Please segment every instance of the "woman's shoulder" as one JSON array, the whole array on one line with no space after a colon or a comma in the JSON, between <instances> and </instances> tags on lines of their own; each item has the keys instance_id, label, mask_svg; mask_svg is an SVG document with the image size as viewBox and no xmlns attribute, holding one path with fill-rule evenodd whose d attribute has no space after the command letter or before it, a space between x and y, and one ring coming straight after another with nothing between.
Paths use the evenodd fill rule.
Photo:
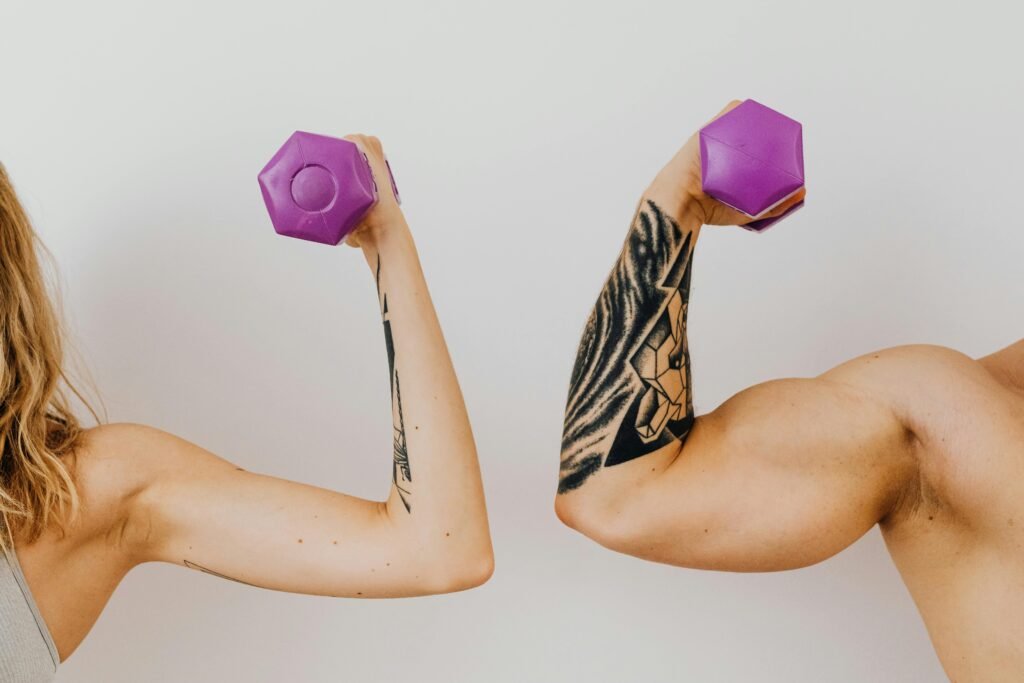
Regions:
<instances>
[{"instance_id":1,"label":"woman's shoulder","mask_svg":"<svg viewBox=\"0 0 1024 683\"><path fill-rule=\"evenodd\" d=\"M119 526L129 515L134 501L154 480L175 437L158 429L144 425L129 423L112 423L97 426L85 430L67 463L78 491L81 502L78 529L88 533Z\"/></svg>"},{"instance_id":2,"label":"woman's shoulder","mask_svg":"<svg viewBox=\"0 0 1024 683\"><path fill-rule=\"evenodd\" d=\"M126 480L143 473L146 466L147 454L160 439L160 431L144 425L129 423L111 423L96 426L83 431L68 464L79 486L97 486L108 483L111 487L123 485Z\"/></svg>"},{"instance_id":3,"label":"woman's shoulder","mask_svg":"<svg viewBox=\"0 0 1024 683\"><path fill-rule=\"evenodd\" d=\"M147 468L159 462L161 458L184 441L172 434L151 426L134 423L106 423L83 430L75 451L75 457L85 468L129 468L141 473Z\"/></svg>"}]
</instances>

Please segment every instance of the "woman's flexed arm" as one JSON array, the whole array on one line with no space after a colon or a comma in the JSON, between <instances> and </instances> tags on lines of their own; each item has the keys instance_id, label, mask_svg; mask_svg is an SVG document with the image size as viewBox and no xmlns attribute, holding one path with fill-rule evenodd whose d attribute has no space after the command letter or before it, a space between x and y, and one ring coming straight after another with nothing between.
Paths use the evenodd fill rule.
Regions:
<instances>
[{"instance_id":1,"label":"woman's flexed arm","mask_svg":"<svg viewBox=\"0 0 1024 683\"><path fill-rule=\"evenodd\" d=\"M392 447L382 446L394 484L386 502L367 501L331 491L242 471L196 446L156 430L118 426L120 448L132 451L142 471L129 518L132 528L147 530L137 535L140 561L154 559L172 562L244 583L287 591L344 596L387 597L445 592L479 585L491 575L493 561L483 491L474 441L463 399L408 226L391 189L380 142L372 137L352 136L369 158L380 192L380 201L348 241L363 251L375 282L383 320L394 425Z\"/></svg>"}]
</instances>

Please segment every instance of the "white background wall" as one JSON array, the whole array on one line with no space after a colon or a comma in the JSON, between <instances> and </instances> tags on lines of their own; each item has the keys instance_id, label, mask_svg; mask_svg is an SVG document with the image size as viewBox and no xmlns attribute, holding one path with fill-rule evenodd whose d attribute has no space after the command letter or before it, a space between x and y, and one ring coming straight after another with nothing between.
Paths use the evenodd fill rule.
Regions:
<instances>
[{"instance_id":1,"label":"white background wall","mask_svg":"<svg viewBox=\"0 0 1024 683\"><path fill-rule=\"evenodd\" d=\"M1024 334L1020 189L1024 151L1019 4L976 2L505 2L33 2L0 0L0 152L63 275L71 327L115 421L140 421L174 431L252 469L374 497L385 495L390 475L390 416L384 347L372 280L358 253L278 238L270 229L255 174L291 131L373 132L386 143L474 420L493 520L498 572L485 588L460 595L401 601L330 600L262 592L170 566L145 566L128 577L86 643L59 673L61 683L93 681L934 681L943 677L917 613L875 531L838 557L808 570L770 575L735 575L679 570L611 554L560 526L551 512L565 390L581 325L622 242L638 193L683 140L730 98L754 97L804 121L810 199L804 211L761 237L731 228L706 232L696 260L690 339L699 411L753 383L780 376L809 375L876 347L926 340L981 355Z\"/></svg>"}]
</instances>

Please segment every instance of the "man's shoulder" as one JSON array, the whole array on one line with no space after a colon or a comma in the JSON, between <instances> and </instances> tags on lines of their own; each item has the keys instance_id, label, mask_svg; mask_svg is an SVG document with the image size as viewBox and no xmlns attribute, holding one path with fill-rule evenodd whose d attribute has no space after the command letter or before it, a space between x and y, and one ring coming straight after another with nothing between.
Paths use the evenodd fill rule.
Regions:
<instances>
[{"instance_id":1,"label":"man's shoulder","mask_svg":"<svg viewBox=\"0 0 1024 683\"><path fill-rule=\"evenodd\" d=\"M914 369L923 365L935 369L935 365L951 368L963 363L976 364L976 360L960 351L944 346L928 344L909 344L886 348L862 355L842 364L838 368L851 365L865 367L873 363L879 363L886 366L890 369Z\"/></svg>"},{"instance_id":2,"label":"man's shoulder","mask_svg":"<svg viewBox=\"0 0 1024 683\"><path fill-rule=\"evenodd\" d=\"M981 413L991 414L993 405L1006 405L1012 397L981 362L957 350L935 345L905 345L869 353L842 364L824 374L823 378L855 386L890 407L908 429L915 433L921 442L930 436L943 436L953 429L964 431L973 420L972 416Z\"/></svg>"},{"instance_id":3,"label":"man's shoulder","mask_svg":"<svg viewBox=\"0 0 1024 683\"><path fill-rule=\"evenodd\" d=\"M915 345L888 349L856 359L832 371L850 381L866 386L877 396L884 396L913 434L922 490L930 490L933 498L975 519L984 516L986 510L1012 488L1016 497L1022 491L1014 485L1009 486L1024 459L1024 397L1013 391L981 361L955 350L938 346Z\"/></svg>"},{"instance_id":4,"label":"man's shoulder","mask_svg":"<svg viewBox=\"0 0 1024 683\"><path fill-rule=\"evenodd\" d=\"M937 345L916 344L887 348L863 355L841 364L825 373L822 377L835 381L843 381L891 398L900 403L932 397L931 392L941 387L948 391L961 382L975 380L988 374L977 360L957 350Z\"/></svg>"}]
</instances>

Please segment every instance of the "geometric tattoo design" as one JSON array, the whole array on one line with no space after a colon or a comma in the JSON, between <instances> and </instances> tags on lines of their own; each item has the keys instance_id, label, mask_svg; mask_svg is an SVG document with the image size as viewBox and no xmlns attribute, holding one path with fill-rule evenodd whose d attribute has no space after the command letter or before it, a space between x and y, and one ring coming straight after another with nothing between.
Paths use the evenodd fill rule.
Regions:
<instances>
[{"instance_id":1,"label":"geometric tattoo design","mask_svg":"<svg viewBox=\"0 0 1024 683\"><path fill-rule=\"evenodd\" d=\"M585 328L571 378L563 433L559 493L573 490L601 468L617 465L650 453L674 441L685 442L694 421L690 367L686 330L693 252L692 232L684 234L677 222L650 200L640 205L620 257L602 291Z\"/></svg>"},{"instance_id":2,"label":"geometric tattoo design","mask_svg":"<svg viewBox=\"0 0 1024 683\"><path fill-rule=\"evenodd\" d=\"M381 261L378 255L376 276L378 295L382 300L382 313L391 384L393 419L393 483L407 511L411 514L411 486L412 478L406 438L399 377L395 365L395 352L392 329L386 294L380 293L380 277Z\"/></svg>"}]
</instances>

